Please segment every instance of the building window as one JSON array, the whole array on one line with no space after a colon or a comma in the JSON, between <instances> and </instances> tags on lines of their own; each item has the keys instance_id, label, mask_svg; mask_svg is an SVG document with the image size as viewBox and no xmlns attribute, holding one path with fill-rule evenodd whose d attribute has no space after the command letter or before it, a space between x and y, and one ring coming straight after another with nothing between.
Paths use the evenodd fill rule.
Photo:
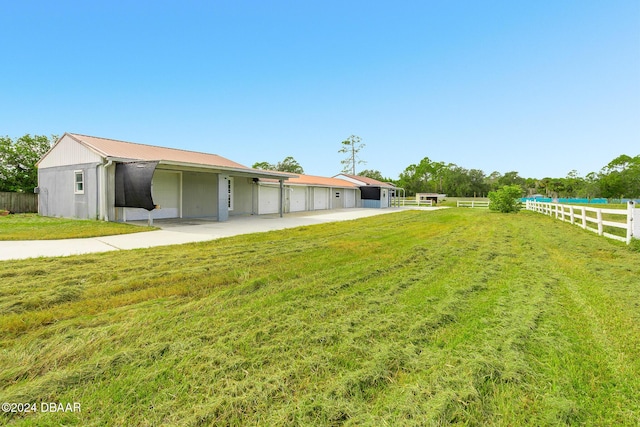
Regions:
<instances>
[{"instance_id":1,"label":"building window","mask_svg":"<svg viewBox=\"0 0 640 427\"><path fill-rule=\"evenodd\" d=\"M77 194L84 194L84 171L80 170L76 171L74 171L74 193Z\"/></svg>"},{"instance_id":2,"label":"building window","mask_svg":"<svg viewBox=\"0 0 640 427\"><path fill-rule=\"evenodd\" d=\"M234 207L234 202L233 179L234 178L230 177L227 179L228 185L228 209L229 211L233 211Z\"/></svg>"}]
</instances>

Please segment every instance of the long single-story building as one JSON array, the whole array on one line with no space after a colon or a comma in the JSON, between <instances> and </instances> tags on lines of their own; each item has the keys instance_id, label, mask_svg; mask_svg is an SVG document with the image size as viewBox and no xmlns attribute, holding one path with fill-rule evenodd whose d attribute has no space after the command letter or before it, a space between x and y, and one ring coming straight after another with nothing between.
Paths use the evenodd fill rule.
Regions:
<instances>
[{"instance_id":1,"label":"long single-story building","mask_svg":"<svg viewBox=\"0 0 640 427\"><path fill-rule=\"evenodd\" d=\"M253 169L217 155L148 145L70 133L65 133L43 157L38 163L38 186L35 190L39 195L39 213L44 216L67 217L123 222L123 221L171 218L212 218L223 222L231 215L286 213L330 209L365 207L385 208L389 206L394 186L360 176L340 175L332 178Z\"/></svg>"}]
</instances>

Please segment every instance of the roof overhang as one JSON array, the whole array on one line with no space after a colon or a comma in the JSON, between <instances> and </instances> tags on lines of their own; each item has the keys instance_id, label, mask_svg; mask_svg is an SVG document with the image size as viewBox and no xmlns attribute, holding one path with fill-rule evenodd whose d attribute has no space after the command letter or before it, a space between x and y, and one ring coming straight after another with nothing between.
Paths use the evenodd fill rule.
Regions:
<instances>
[{"instance_id":1,"label":"roof overhang","mask_svg":"<svg viewBox=\"0 0 640 427\"><path fill-rule=\"evenodd\" d=\"M185 171L212 173L228 173L238 177L261 178L267 178L279 180L286 180L297 177L298 175L282 172L277 172L246 168L237 168L213 165L207 165L192 163L172 161L162 160L158 160L158 169L165 169L170 168ZM120 162L131 162L142 161L139 159L121 158L111 157L107 157L107 161Z\"/></svg>"},{"instance_id":2,"label":"roof overhang","mask_svg":"<svg viewBox=\"0 0 640 427\"><path fill-rule=\"evenodd\" d=\"M329 188L352 189L354 190L360 188L356 186L343 185L325 184L309 183L305 183L287 182L286 185L292 187L308 187ZM278 182L272 181L262 181L261 179L260 184L263 185L278 185Z\"/></svg>"}]
</instances>

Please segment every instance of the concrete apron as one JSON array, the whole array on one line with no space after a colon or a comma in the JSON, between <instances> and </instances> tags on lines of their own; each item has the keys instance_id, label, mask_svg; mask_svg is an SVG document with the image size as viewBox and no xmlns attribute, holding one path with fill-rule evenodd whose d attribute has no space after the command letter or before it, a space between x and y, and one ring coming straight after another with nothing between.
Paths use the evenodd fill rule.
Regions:
<instances>
[{"instance_id":1,"label":"concrete apron","mask_svg":"<svg viewBox=\"0 0 640 427\"><path fill-rule=\"evenodd\" d=\"M9 260L44 257L64 256L171 245L205 241L238 235L277 230L330 222L344 221L414 209L425 210L443 209L438 207L406 207L402 208L372 209L348 209L291 213L286 214L281 218L277 215L231 216L227 222L219 222L208 219L187 219L155 220L154 225L162 230L121 235L79 239L24 241L0 241L0 260ZM133 223L146 225L146 221Z\"/></svg>"}]
</instances>

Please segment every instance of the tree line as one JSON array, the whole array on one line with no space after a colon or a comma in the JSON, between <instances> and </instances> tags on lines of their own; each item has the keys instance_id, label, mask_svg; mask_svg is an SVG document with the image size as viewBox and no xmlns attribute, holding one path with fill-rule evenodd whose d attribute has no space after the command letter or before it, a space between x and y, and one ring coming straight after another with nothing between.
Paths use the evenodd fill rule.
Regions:
<instances>
[{"instance_id":1,"label":"tree line","mask_svg":"<svg viewBox=\"0 0 640 427\"><path fill-rule=\"evenodd\" d=\"M640 155L633 157L621 155L611 161L598 172L592 172L581 178L575 170L570 171L566 177L524 178L516 171L510 171L503 174L495 171L487 175L481 169L468 169L452 163L438 162L425 157L417 164L411 164L395 179L383 176L380 171L368 169L358 171L357 175L369 177L384 182L389 182L405 190L408 197L420 193L442 193L452 197L487 197L489 193L507 186L518 186L523 196L539 194L545 197L558 198L640 198ZM293 157L288 157L276 164L260 162L254 164L253 168L299 173L304 173L303 169ZM346 166L342 172L354 173L356 161L352 153L342 164ZM342 143L349 147L348 140ZM342 149L341 153L349 151Z\"/></svg>"},{"instance_id":2,"label":"tree line","mask_svg":"<svg viewBox=\"0 0 640 427\"><path fill-rule=\"evenodd\" d=\"M404 189L409 197L418 193L441 193L453 197L486 197L490 193L509 186L511 189L520 188L522 195L540 194L547 197L558 198L640 198L640 154L633 157L623 154L612 160L598 172L592 172L581 178L575 169L562 178L527 178L520 176L517 171L502 173L495 171L487 175L481 169L468 169L452 163L433 161L426 156L417 164L411 164L401 173L398 179L385 178L378 170L363 170L357 174L390 183ZM342 143L341 153L349 153L351 148L352 156L342 161L343 165L350 165L355 172L355 155L365 146L361 142L361 138L353 135Z\"/></svg>"},{"instance_id":3,"label":"tree line","mask_svg":"<svg viewBox=\"0 0 640 427\"><path fill-rule=\"evenodd\" d=\"M517 171L512 171L502 174L496 171L488 175L478 169L467 169L452 163L436 162L426 157L419 163L410 165L400 174L399 179L390 181L399 187L404 188L408 195L431 192L446 194L451 197L484 197L490 192L512 184L520 187L523 195L540 194L547 197L572 198L633 198L640 197L640 155L633 157L621 155L611 161L598 172L592 172L581 178L574 169L564 177L558 178L546 177L541 179L521 177Z\"/></svg>"},{"instance_id":4,"label":"tree line","mask_svg":"<svg viewBox=\"0 0 640 427\"><path fill-rule=\"evenodd\" d=\"M57 141L57 136L53 135L49 137L44 135L36 135L32 136L28 134L14 140L7 136L4 137L0 136L0 191L5 192L25 192L32 193L37 185L37 169L36 164L47 152L50 148L53 142Z\"/></svg>"}]
</instances>

